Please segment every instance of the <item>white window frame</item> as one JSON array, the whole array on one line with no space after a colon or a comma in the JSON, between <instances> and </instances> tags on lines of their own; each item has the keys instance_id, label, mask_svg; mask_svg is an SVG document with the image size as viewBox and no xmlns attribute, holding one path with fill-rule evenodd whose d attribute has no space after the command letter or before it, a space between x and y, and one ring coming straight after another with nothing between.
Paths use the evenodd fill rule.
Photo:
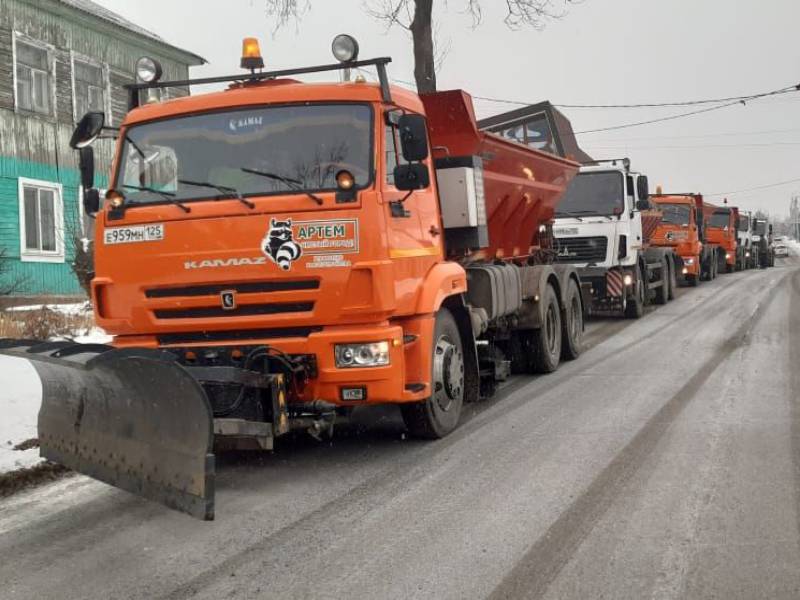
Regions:
<instances>
[{"instance_id":1,"label":"white window frame","mask_svg":"<svg viewBox=\"0 0 800 600\"><path fill-rule=\"evenodd\" d=\"M14 108L15 112L33 115L36 115L42 118L55 119L57 115L57 109L56 100L57 96L56 89L55 47L39 40L30 37L18 31L13 31L12 40L12 69L14 104ZM25 44L44 50L47 54L47 60L50 95L49 93L50 110L46 113L29 110L19 106L19 99L17 75L17 42L18 40Z\"/></svg>"},{"instance_id":2,"label":"white window frame","mask_svg":"<svg viewBox=\"0 0 800 600\"><path fill-rule=\"evenodd\" d=\"M21 177L18 181L18 193L20 236L20 261L26 262L65 263L64 222L63 189L62 184L48 181L31 179ZM49 251L31 250L26 247L26 232L24 190L25 186L53 190L54 194L54 214L56 251Z\"/></svg>"},{"instance_id":3,"label":"white window frame","mask_svg":"<svg viewBox=\"0 0 800 600\"><path fill-rule=\"evenodd\" d=\"M104 112L106 125L112 125L111 97L110 70L107 64L101 62L81 54L70 50L71 80L73 119L76 124L84 115L77 115L77 95L75 62L81 62L95 67L101 69L104 87L103 89L104 95Z\"/></svg>"}]
</instances>

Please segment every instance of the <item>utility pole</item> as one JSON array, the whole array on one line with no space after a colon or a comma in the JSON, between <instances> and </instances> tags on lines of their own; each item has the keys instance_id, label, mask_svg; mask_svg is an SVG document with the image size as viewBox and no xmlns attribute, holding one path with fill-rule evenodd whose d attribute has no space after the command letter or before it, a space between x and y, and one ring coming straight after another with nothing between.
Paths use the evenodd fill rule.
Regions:
<instances>
[{"instance_id":1,"label":"utility pole","mask_svg":"<svg viewBox=\"0 0 800 600\"><path fill-rule=\"evenodd\" d=\"M790 220L792 236L795 240L800 240L800 194L795 193L792 197L790 205Z\"/></svg>"}]
</instances>

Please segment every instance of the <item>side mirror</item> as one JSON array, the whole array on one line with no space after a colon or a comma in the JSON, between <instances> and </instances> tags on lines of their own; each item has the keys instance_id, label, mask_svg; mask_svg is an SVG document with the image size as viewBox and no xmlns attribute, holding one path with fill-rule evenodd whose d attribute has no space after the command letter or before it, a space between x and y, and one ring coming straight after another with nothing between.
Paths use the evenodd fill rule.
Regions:
<instances>
[{"instance_id":1,"label":"side mirror","mask_svg":"<svg viewBox=\"0 0 800 600\"><path fill-rule=\"evenodd\" d=\"M640 211L648 210L652 207L648 199L642 199L640 198L636 203L636 209Z\"/></svg>"},{"instance_id":2,"label":"side mirror","mask_svg":"<svg viewBox=\"0 0 800 600\"><path fill-rule=\"evenodd\" d=\"M426 165L419 163L408 163L410 164L399 165L394 168L394 184L397 189L407 191L411 191L428 188L430 184L429 172Z\"/></svg>"},{"instance_id":3,"label":"side mirror","mask_svg":"<svg viewBox=\"0 0 800 600\"><path fill-rule=\"evenodd\" d=\"M647 176L639 176L637 180L637 194L639 199L645 201L649 199L649 184ZM638 202L637 207L638 209ZM649 209L649 203L648 206Z\"/></svg>"},{"instance_id":4,"label":"side mirror","mask_svg":"<svg viewBox=\"0 0 800 600\"><path fill-rule=\"evenodd\" d=\"M94 177L95 173L94 156L93 148L86 146L79 149L79 167L81 183L84 189L88 189L94 187Z\"/></svg>"},{"instance_id":5,"label":"side mirror","mask_svg":"<svg viewBox=\"0 0 800 600\"><path fill-rule=\"evenodd\" d=\"M100 209L100 198L99 191L95 188L84 189L83 198L83 205L85 214L90 215L96 214Z\"/></svg>"},{"instance_id":6,"label":"side mirror","mask_svg":"<svg viewBox=\"0 0 800 600\"><path fill-rule=\"evenodd\" d=\"M404 114L398 119L398 124L402 153L405 160L411 162L423 160L428 157L428 148L427 129L425 119L423 116L415 114Z\"/></svg>"},{"instance_id":7,"label":"side mirror","mask_svg":"<svg viewBox=\"0 0 800 600\"><path fill-rule=\"evenodd\" d=\"M104 126L105 113L99 112L87 112L79 122L75 129L71 138L69 144L72 149L78 149L83 148L93 143L100 134Z\"/></svg>"}]
</instances>

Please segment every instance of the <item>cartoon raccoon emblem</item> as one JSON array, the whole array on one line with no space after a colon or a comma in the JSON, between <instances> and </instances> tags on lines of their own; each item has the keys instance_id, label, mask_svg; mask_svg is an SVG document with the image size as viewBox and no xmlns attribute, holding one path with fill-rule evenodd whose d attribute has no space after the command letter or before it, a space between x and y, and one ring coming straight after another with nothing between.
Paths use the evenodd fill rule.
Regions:
<instances>
[{"instance_id":1,"label":"cartoon raccoon emblem","mask_svg":"<svg viewBox=\"0 0 800 600\"><path fill-rule=\"evenodd\" d=\"M270 228L266 236L262 242L262 251L283 270L289 270L292 262L298 259L302 253L300 246L293 240L292 221L290 218L283 221L279 221L273 218L270 222Z\"/></svg>"}]
</instances>

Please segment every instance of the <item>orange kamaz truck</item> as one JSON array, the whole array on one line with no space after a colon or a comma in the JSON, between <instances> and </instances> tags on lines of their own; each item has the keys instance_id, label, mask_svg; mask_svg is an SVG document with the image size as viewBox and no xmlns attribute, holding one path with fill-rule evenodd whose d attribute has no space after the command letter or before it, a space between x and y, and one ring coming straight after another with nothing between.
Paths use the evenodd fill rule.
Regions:
<instances>
[{"instance_id":1,"label":"orange kamaz truck","mask_svg":"<svg viewBox=\"0 0 800 600\"><path fill-rule=\"evenodd\" d=\"M717 272L725 272L730 273L743 267L745 259L745 253L744 248L738 246L737 234L739 223L738 207L716 206L706 203L711 209L711 213L707 220L707 240L716 247L717 267Z\"/></svg>"},{"instance_id":2,"label":"orange kamaz truck","mask_svg":"<svg viewBox=\"0 0 800 600\"><path fill-rule=\"evenodd\" d=\"M86 213L96 215L95 274L91 287L96 323L114 336L112 346L4 341L5 352L31 359L43 383L38 433L43 457L203 519L214 518L215 452L226 447L271 449L274 438L299 429L323 436L355 407L397 403L410 433L427 439L445 436L457 427L464 404L485 395L511 372L549 372L581 352L586 291L572 265L554 264L551 224L556 206L579 164L478 129L470 96L459 90L421 96L388 84L386 58L359 61L354 38L339 35L332 46L338 63L266 73L254 40L246 41L241 74L188 81L160 81L160 68L151 58L138 61L139 82L130 86L130 111L117 130L106 127L101 113L88 113L75 130L71 144L79 150ZM104 200L94 188L92 141L102 133L117 137L116 155ZM379 82L303 83L293 78L308 73L349 71L375 67ZM210 83L228 83L226 90L159 102L159 89Z\"/></svg>"},{"instance_id":3,"label":"orange kamaz truck","mask_svg":"<svg viewBox=\"0 0 800 600\"><path fill-rule=\"evenodd\" d=\"M691 193L667 194L658 193L650 197L662 213L661 220L651 240L653 246L668 246L673 248L682 261L680 272L682 282L695 287L699 280L710 280L716 278L718 263L718 246L708 241L707 234L707 217L714 210L703 202L702 195Z\"/></svg>"}]
</instances>

